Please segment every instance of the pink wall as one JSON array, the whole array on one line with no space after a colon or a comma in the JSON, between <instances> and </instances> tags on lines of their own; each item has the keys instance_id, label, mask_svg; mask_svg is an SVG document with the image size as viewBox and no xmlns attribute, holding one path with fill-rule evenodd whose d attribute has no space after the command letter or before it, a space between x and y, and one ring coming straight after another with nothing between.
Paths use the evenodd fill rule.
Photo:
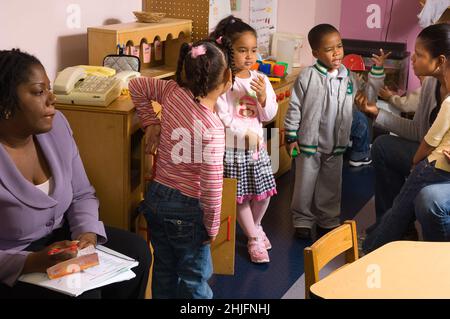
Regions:
<instances>
[{"instance_id":1,"label":"pink wall","mask_svg":"<svg viewBox=\"0 0 450 319\"><path fill-rule=\"evenodd\" d=\"M36 55L45 66L50 79L55 77L57 71L69 65L88 64L87 49L87 27L122 22L129 22L135 20L132 11L142 10L142 0L76 0L42 0L38 1L22 0L1 0L0 18L2 22L0 30L0 49L9 49L15 47ZM80 28L71 28L67 21L71 16L72 11L67 12L70 4L77 4L80 9Z\"/></svg>"},{"instance_id":2,"label":"pink wall","mask_svg":"<svg viewBox=\"0 0 450 319\"><path fill-rule=\"evenodd\" d=\"M421 9L418 1L406 0L342 0L341 25L341 30L342 36L348 38L383 41L387 38L387 41L407 43L408 50L412 54L414 51L415 40L421 29L418 23L417 15ZM366 12L367 7L372 4L378 4L381 8L381 28L369 29L366 22L370 14ZM413 71L410 66L409 85L410 90L417 88L420 84ZM391 4L393 4L392 9L392 18L390 24L389 23Z\"/></svg>"},{"instance_id":3,"label":"pink wall","mask_svg":"<svg viewBox=\"0 0 450 319\"><path fill-rule=\"evenodd\" d=\"M306 36L309 30L316 24L325 22L330 23L339 28L341 15L341 0L282 0L278 0L277 31L303 34L305 37L305 42L301 53L302 64L308 65L312 63L313 59L310 48L307 42ZM232 13L244 20L249 22L249 4L250 0L241 0L241 11Z\"/></svg>"},{"instance_id":4,"label":"pink wall","mask_svg":"<svg viewBox=\"0 0 450 319\"><path fill-rule=\"evenodd\" d=\"M87 27L114 23L134 21L133 11L142 9L142 0L76 0L43 0L39 1L19 0L1 0L0 19L2 26L0 30L0 49L7 49L18 47L37 56L46 67L48 75L52 79L56 76L56 72L67 66L87 63ZM318 23L327 22L339 27L341 14L341 0L278 0L278 31L285 32L299 33L306 36L309 29ZM70 28L67 23L72 12L66 12L70 4L77 4L80 9L80 28ZM249 20L249 6L250 0L241 0L241 10L233 13L247 21ZM309 46L306 40L302 52L302 64L310 64L313 60Z\"/></svg>"}]
</instances>

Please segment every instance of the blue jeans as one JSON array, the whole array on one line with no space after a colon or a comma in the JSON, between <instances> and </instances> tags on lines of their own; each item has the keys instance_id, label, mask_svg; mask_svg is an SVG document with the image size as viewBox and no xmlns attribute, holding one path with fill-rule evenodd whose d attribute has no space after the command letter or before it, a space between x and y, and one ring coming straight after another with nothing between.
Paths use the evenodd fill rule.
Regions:
<instances>
[{"instance_id":1,"label":"blue jeans","mask_svg":"<svg viewBox=\"0 0 450 319\"><path fill-rule=\"evenodd\" d=\"M358 111L354 111L353 116L350 139L352 140L352 146L350 150L350 160L357 161L365 158L370 157L370 144L369 123L367 118L362 112Z\"/></svg>"},{"instance_id":2,"label":"blue jeans","mask_svg":"<svg viewBox=\"0 0 450 319\"><path fill-rule=\"evenodd\" d=\"M416 218L419 222L421 224L423 237L425 241L450 241L450 183L438 184L428 186L422 189L415 200L415 208Z\"/></svg>"},{"instance_id":3,"label":"blue jeans","mask_svg":"<svg viewBox=\"0 0 450 319\"><path fill-rule=\"evenodd\" d=\"M375 170L375 196L376 222L379 222L388 209L392 207L394 200L399 193L404 183L410 172L412 160L419 144L416 142L409 141L402 138L390 135L381 135L375 140L371 150L373 163Z\"/></svg>"},{"instance_id":4,"label":"blue jeans","mask_svg":"<svg viewBox=\"0 0 450 319\"><path fill-rule=\"evenodd\" d=\"M152 297L156 299L211 299L213 294L207 282L212 274L212 263L210 249L210 244L202 244L210 239L203 223L203 213L198 199L185 196L179 191L156 182L152 182L140 207L147 220L149 228L151 241L154 251L154 261L152 283Z\"/></svg>"},{"instance_id":5,"label":"blue jeans","mask_svg":"<svg viewBox=\"0 0 450 319\"><path fill-rule=\"evenodd\" d=\"M394 201L392 208L386 212L375 229L369 234L363 244L363 249L366 253L374 250L389 242L402 239L408 228L415 218L415 210L414 201L419 192L426 186L441 183L450 183L450 173L439 169L435 169L435 162L429 163L426 158L418 164L406 181L400 192Z\"/></svg>"}]
</instances>

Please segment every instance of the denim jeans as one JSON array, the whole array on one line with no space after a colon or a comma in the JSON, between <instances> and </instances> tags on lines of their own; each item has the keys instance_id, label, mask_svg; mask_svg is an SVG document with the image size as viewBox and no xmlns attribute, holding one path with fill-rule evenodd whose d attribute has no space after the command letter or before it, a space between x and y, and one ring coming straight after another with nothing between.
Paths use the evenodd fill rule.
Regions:
<instances>
[{"instance_id":1,"label":"denim jeans","mask_svg":"<svg viewBox=\"0 0 450 319\"><path fill-rule=\"evenodd\" d=\"M415 210L416 218L421 225L423 237L425 241L450 241L450 183L438 184L428 186L422 189L415 200Z\"/></svg>"},{"instance_id":2,"label":"denim jeans","mask_svg":"<svg viewBox=\"0 0 450 319\"><path fill-rule=\"evenodd\" d=\"M156 299L211 299L213 294L207 282L212 274L212 263L210 249L210 244L202 244L210 239L203 223L203 213L198 199L185 196L179 191L156 182L152 182L140 207L148 222L151 242L154 250L154 264L152 282L152 297Z\"/></svg>"},{"instance_id":3,"label":"denim jeans","mask_svg":"<svg viewBox=\"0 0 450 319\"><path fill-rule=\"evenodd\" d=\"M350 160L357 161L365 158L370 157L370 142L369 123L367 118L362 112L358 111L354 111L353 116L350 139L352 140L352 146L350 150Z\"/></svg>"},{"instance_id":4,"label":"denim jeans","mask_svg":"<svg viewBox=\"0 0 450 319\"><path fill-rule=\"evenodd\" d=\"M369 234L363 244L363 249L366 253L378 248L387 243L401 239L408 229L410 223L414 221L415 217L415 210L414 201L419 192L425 187L429 185L444 183L450 183L450 173L439 169L435 169L435 162L429 163L427 158L418 164L406 181L397 197L395 199L392 208L386 212L375 229Z\"/></svg>"},{"instance_id":5,"label":"denim jeans","mask_svg":"<svg viewBox=\"0 0 450 319\"><path fill-rule=\"evenodd\" d=\"M387 210L392 207L394 200L399 193L407 177L409 176L413 157L418 147L418 143L406 140L402 138L390 135L381 135L375 141L371 149L373 164L375 171L375 195L376 223L378 223Z\"/></svg>"}]
</instances>

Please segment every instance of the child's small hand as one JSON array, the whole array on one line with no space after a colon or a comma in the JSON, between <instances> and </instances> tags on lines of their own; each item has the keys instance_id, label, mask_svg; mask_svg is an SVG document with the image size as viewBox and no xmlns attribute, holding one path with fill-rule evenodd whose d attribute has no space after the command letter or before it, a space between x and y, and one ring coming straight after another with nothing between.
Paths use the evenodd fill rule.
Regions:
<instances>
[{"instance_id":1,"label":"child's small hand","mask_svg":"<svg viewBox=\"0 0 450 319\"><path fill-rule=\"evenodd\" d=\"M145 147L145 153L154 155L159 145L160 140L160 136L161 126L158 124L154 124L156 125L151 125L146 128L145 133L144 139Z\"/></svg>"},{"instance_id":2,"label":"child's small hand","mask_svg":"<svg viewBox=\"0 0 450 319\"><path fill-rule=\"evenodd\" d=\"M301 153L300 152L299 145L298 147L298 142L292 142L294 143L286 144L286 149L290 157L292 158L293 150L295 149L297 150L297 154Z\"/></svg>"},{"instance_id":3,"label":"child's small hand","mask_svg":"<svg viewBox=\"0 0 450 319\"><path fill-rule=\"evenodd\" d=\"M216 236L210 236L209 239L203 242L203 245L210 244L216 239Z\"/></svg>"},{"instance_id":4,"label":"child's small hand","mask_svg":"<svg viewBox=\"0 0 450 319\"><path fill-rule=\"evenodd\" d=\"M258 76L257 79L254 79L251 84L251 89L255 91L257 96L258 101L261 105L263 107L265 106L266 98L266 84L263 76Z\"/></svg>"},{"instance_id":5,"label":"child's small hand","mask_svg":"<svg viewBox=\"0 0 450 319\"><path fill-rule=\"evenodd\" d=\"M367 97L364 92L360 91L358 91L355 98L355 103L360 111L371 117L375 119L377 116L379 112L379 110L375 103L369 103Z\"/></svg>"},{"instance_id":6,"label":"child's small hand","mask_svg":"<svg viewBox=\"0 0 450 319\"><path fill-rule=\"evenodd\" d=\"M382 88L381 88L379 92L379 95L383 100L388 101L395 93L392 91L386 86Z\"/></svg>"},{"instance_id":7,"label":"child's small hand","mask_svg":"<svg viewBox=\"0 0 450 319\"><path fill-rule=\"evenodd\" d=\"M256 149L254 150L259 151L259 144L260 140L259 135L251 130L249 130L246 132L245 139L245 146L247 150L252 149Z\"/></svg>"},{"instance_id":8,"label":"child's small hand","mask_svg":"<svg viewBox=\"0 0 450 319\"><path fill-rule=\"evenodd\" d=\"M383 50L384 49L380 49L380 55L377 55L373 54L371 59L376 66L379 67L383 67L384 65L385 60L390 56L392 52L388 52L386 55Z\"/></svg>"}]
</instances>

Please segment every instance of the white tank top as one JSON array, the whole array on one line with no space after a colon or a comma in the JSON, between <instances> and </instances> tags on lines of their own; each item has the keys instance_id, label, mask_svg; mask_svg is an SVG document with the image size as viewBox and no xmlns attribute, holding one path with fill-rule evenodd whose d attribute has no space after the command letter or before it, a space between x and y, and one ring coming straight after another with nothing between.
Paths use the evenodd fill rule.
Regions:
<instances>
[{"instance_id":1,"label":"white tank top","mask_svg":"<svg viewBox=\"0 0 450 319\"><path fill-rule=\"evenodd\" d=\"M47 181L41 184L35 186L47 195L48 195L52 192L53 188L53 179L51 176Z\"/></svg>"}]
</instances>

